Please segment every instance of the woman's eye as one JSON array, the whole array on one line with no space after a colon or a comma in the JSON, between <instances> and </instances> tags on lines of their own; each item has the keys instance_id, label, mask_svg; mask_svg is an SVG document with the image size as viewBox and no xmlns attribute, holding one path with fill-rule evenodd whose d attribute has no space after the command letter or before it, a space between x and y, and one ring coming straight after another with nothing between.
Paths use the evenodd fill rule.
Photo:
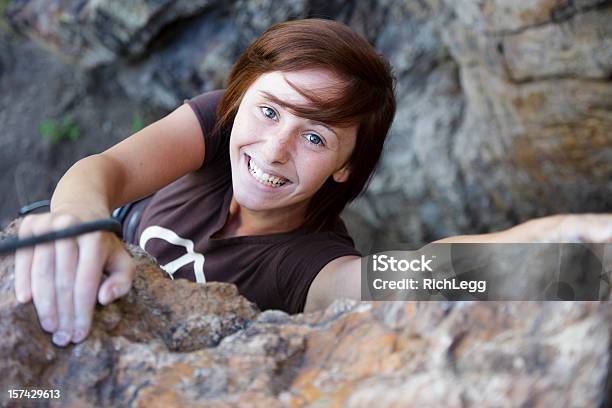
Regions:
<instances>
[{"instance_id":1,"label":"woman's eye","mask_svg":"<svg viewBox=\"0 0 612 408\"><path fill-rule=\"evenodd\" d=\"M271 119L276 120L277 116L275 111L271 108L265 106L261 108L263 114L267 117Z\"/></svg>"},{"instance_id":2,"label":"woman's eye","mask_svg":"<svg viewBox=\"0 0 612 408\"><path fill-rule=\"evenodd\" d=\"M311 143L317 145L323 145L323 141L322 140L318 135L311 133L310 133L306 135L306 139Z\"/></svg>"}]
</instances>

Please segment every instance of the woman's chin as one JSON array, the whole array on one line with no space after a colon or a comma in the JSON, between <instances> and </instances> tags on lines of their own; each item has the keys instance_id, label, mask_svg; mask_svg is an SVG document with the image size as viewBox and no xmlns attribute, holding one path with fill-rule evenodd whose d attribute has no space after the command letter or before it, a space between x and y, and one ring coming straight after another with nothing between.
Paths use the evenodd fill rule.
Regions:
<instances>
[{"instance_id":1,"label":"woman's chin","mask_svg":"<svg viewBox=\"0 0 612 408\"><path fill-rule=\"evenodd\" d=\"M273 210L279 208L279 204L278 201L274 202L274 201L264 199L255 195L240 191L234 191L234 198L237 203L243 208L247 209L251 211L266 211Z\"/></svg>"}]
</instances>

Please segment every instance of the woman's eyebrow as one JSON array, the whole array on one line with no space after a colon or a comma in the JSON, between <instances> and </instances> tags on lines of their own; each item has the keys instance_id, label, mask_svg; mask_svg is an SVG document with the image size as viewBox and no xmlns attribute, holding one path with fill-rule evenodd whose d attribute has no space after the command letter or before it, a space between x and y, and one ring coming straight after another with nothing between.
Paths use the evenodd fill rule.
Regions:
<instances>
[{"instance_id":1,"label":"woman's eyebrow","mask_svg":"<svg viewBox=\"0 0 612 408\"><path fill-rule=\"evenodd\" d=\"M261 90L257 92L259 92L261 96L270 101L282 107L283 108L287 108L291 105L276 96L266 91L261 91ZM307 118L305 118L309 123L321 126L326 128L338 138L338 134L330 127L323 122L317 121Z\"/></svg>"},{"instance_id":2,"label":"woman's eyebrow","mask_svg":"<svg viewBox=\"0 0 612 408\"><path fill-rule=\"evenodd\" d=\"M276 96L266 91L258 91L264 98L277 104L284 108L288 107L290 105L289 104Z\"/></svg>"}]
</instances>

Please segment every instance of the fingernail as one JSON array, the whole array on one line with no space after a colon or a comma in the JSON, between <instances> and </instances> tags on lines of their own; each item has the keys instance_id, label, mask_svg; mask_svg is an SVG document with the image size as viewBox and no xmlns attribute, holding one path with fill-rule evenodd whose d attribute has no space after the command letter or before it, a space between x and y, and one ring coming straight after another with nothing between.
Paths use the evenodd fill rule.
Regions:
<instances>
[{"instance_id":1,"label":"fingernail","mask_svg":"<svg viewBox=\"0 0 612 408\"><path fill-rule=\"evenodd\" d=\"M116 300L121 296L121 292L119 288L117 286L113 286L112 290L113 298L112 300Z\"/></svg>"},{"instance_id":2,"label":"fingernail","mask_svg":"<svg viewBox=\"0 0 612 408\"><path fill-rule=\"evenodd\" d=\"M83 330L79 329L78 329L73 332L72 341L73 343L77 343L82 341L85 337L85 333Z\"/></svg>"},{"instance_id":3,"label":"fingernail","mask_svg":"<svg viewBox=\"0 0 612 408\"><path fill-rule=\"evenodd\" d=\"M119 292L117 288L118 287L112 286L105 292L106 294L103 298L103 302L100 302L104 305L108 305L119 297L117 295Z\"/></svg>"},{"instance_id":4,"label":"fingernail","mask_svg":"<svg viewBox=\"0 0 612 408\"><path fill-rule=\"evenodd\" d=\"M25 295L21 292L20 292L16 294L17 301L20 303L25 303Z\"/></svg>"},{"instance_id":5,"label":"fingernail","mask_svg":"<svg viewBox=\"0 0 612 408\"><path fill-rule=\"evenodd\" d=\"M54 333L52 339L55 344L59 346L64 346L69 342L70 338L67 333L59 331L59 332Z\"/></svg>"},{"instance_id":6,"label":"fingernail","mask_svg":"<svg viewBox=\"0 0 612 408\"><path fill-rule=\"evenodd\" d=\"M42 319L41 325L44 330L48 332L50 332L54 330L54 321L51 319L44 319L43 321Z\"/></svg>"}]
</instances>

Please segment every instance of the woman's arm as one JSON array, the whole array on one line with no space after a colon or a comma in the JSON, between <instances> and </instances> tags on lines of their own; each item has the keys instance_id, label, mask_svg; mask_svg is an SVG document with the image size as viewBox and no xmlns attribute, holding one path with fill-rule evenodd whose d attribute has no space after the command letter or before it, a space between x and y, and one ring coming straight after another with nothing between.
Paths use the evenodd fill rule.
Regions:
<instances>
[{"instance_id":1,"label":"woman's arm","mask_svg":"<svg viewBox=\"0 0 612 408\"><path fill-rule=\"evenodd\" d=\"M544 231L537 228L537 225L534 226L532 220L508 229L491 233L453 236L431 242L434 243L442 243L446 244L455 243L510 243L537 242L539 239L538 234ZM548 226L544 226L544 229L548 229Z\"/></svg>"},{"instance_id":2,"label":"woman's arm","mask_svg":"<svg viewBox=\"0 0 612 408\"><path fill-rule=\"evenodd\" d=\"M534 242L567 243L575 242L590 243L612 243L612 214L589 214L575 215L557 215L534 219L505 230L488 234L468 235L450 237L433 242L446 244L453 243L530 243ZM325 308L336 299L347 298L359 300L361 296L361 262L362 258L354 256L344 256L336 259L327 264L315 278L310 287L304 311L306 312ZM603 254L595 251L601 261Z\"/></svg>"},{"instance_id":3,"label":"woman's arm","mask_svg":"<svg viewBox=\"0 0 612 408\"><path fill-rule=\"evenodd\" d=\"M113 209L149 195L182 176L199 168L203 162L205 153L204 140L199 122L195 114L189 106L185 104L160 120L150 125L102 153L84 158L71 167L58 183L51 201L51 211L75 212L85 218L93 218L108 217Z\"/></svg>"},{"instance_id":4,"label":"woman's arm","mask_svg":"<svg viewBox=\"0 0 612 408\"><path fill-rule=\"evenodd\" d=\"M183 105L172 113L102 153L80 160L62 177L52 197L51 212L26 216L22 221L19 230L20 238L60 229L92 219L109 217L113 208L150 194L183 175L200 167L204 159L204 142L201 128L195 114L188 105ZM106 304L126 294L132 285L136 265L117 237L110 232L96 232L18 250L15 259L15 289L17 299L21 302L33 301L43 330L53 333L53 341L62 347L71 342L81 342L90 330L96 299L102 304ZM108 278L102 282L103 271L108 273Z\"/></svg>"},{"instance_id":5,"label":"woman's arm","mask_svg":"<svg viewBox=\"0 0 612 408\"><path fill-rule=\"evenodd\" d=\"M357 256L344 256L335 259L328 263L317 275L309 288L305 305L304 312L309 312L325 308L336 299L345 298L361 300L361 262L362 258Z\"/></svg>"},{"instance_id":6,"label":"woman's arm","mask_svg":"<svg viewBox=\"0 0 612 408\"><path fill-rule=\"evenodd\" d=\"M432 243L612 243L612 214L562 214L533 219L506 230L486 234L455 236L442 239Z\"/></svg>"}]
</instances>

